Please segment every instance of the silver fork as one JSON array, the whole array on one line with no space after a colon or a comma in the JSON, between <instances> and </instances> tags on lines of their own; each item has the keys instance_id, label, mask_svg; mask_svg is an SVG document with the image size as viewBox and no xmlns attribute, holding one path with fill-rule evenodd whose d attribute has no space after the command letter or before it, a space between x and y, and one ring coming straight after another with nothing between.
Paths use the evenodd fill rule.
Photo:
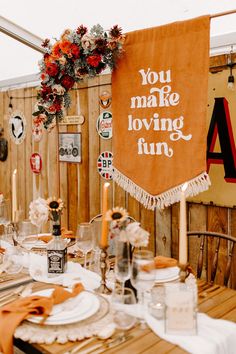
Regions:
<instances>
[{"instance_id":1,"label":"silver fork","mask_svg":"<svg viewBox=\"0 0 236 354\"><path fill-rule=\"evenodd\" d=\"M1 296L0 299L0 306L2 306L8 303L13 300L19 296L26 297L24 296L28 296L32 293L32 289L33 283L27 283L29 284L19 286L15 289L12 290L6 294Z\"/></svg>"}]
</instances>

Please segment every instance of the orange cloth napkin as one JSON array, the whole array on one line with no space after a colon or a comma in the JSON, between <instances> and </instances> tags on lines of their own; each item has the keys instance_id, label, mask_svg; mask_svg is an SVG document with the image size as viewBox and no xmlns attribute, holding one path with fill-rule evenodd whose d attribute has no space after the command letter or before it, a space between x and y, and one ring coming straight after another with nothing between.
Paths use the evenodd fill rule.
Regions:
<instances>
[{"instance_id":1,"label":"orange cloth napkin","mask_svg":"<svg viewBox=\"0 0 236 354\"><path fill-rule=\"evenodd\" d=\"M157 256L154 258L155 268L158 269L170 267L173 267L177 266L177 260L173 258L161 256Z\"/></svg>"},{"instance_id":2,"label":"orange cloth napkin","mask_svg":"<svg viewBox=\"0 0 236 354\"><path fill-rule=\"evenodd\" d=\"M5 252L5 248L0 247L0 254L4 254Z\"/></svg>"},{"instance_id":3,"label":"orange cloth napkin","mask_svg":"<svg viewBox=\"0 0 236 354\"><path fill-rule=\"evenodd\" d=\"M173 258L161 256L156 256L154 259L154 263L146 265L143 265L142 268L144 271L148 272L154 269L159 269L171 267L177 266L177 260Z\"/></svg>"},{"instance_id":4,"label":"orange cloth napkin","mask_svg":"<svg viewBox=\"0 0 236 354\"><path fill-rule=\"evenodd\" d=\"M62 238L75 238L75 236L74 236L72 231L71 230L67 230L64 226L63 228L62 226L61 231ZM46 243L50 242L52 240L52 236L50 235L41 235L37 238L40 240Z\"/></svg>"},{"instance_id":5,"label":"orange cloth napkin","mask_svg":"<svg viewBox=\"0 0 236 354\"><path fill-rule=\"evenodd\" d=\"M21 298L4 306L0 310L0 351L6 354L13 354L13 335L17 327L23 320L28 318L32 316L41 316L45 319L42 320L45 321L52 309L53 305L61 303L70 298L78 295L84 289L83 284L79 283L74 286L72 293L67 291L63 287L57 286L50 297L46 297L42 296L34 295L25 298Z\"/></svg>"}]
</instances>

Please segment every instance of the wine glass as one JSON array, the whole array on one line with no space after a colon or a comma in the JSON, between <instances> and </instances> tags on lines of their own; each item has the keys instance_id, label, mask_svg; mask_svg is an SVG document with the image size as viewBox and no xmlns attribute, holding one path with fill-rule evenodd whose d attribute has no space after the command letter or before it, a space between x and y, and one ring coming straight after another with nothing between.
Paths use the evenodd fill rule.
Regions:
<instances>
[{"instance_id":1,"label":"wine glass","mask_svg":"<svg viewBox=\"0 0 236 354\"><path fill-rule=\"evenodd\" d=\"M138 293L138 300L140 312L140 317L142 318L141 312L144 307L144 295L146 291L151 290L154 284L155 280L155 275L154 259L153 252L146 250L139 250L133 254L132 262L131 277L131 283L136 289ZM145 321L141 319L141 324L144 326Z\"/></svg>"},{"instance_id":2,"label":"wine glass","mask_svg":"<svg viewBox=\"0 0 236 354\"><path fill-rule=\"evenodd\" d=\"M113 317L113 321L115 324L116 328L122 331L121 339L125 337L125 331L131 328L135 325L136 321L135 313L136 313L135 309L136 299L133 290L129 288L115 288L113 291L111 299L111 304Z\"/></svg>"},{"instance_id":3,"label":"wine glass","mask_svg":"<svg viewBox=\"0 0 236 354\"><path fill-rule=\"evenodd\" d=\"M17 236L17 240L18 244L24 248L29 251L30 250L35 246L38 240L38 231L37 227L30 222L30 220L24 220L19 223L19 230Z\"/></svg>"},{"instance_id":4,"label":"wine glass","mask_svg":"<svg viewBox=\"0 0 236 354\"><path fill-rule=\"evenodd\" d=\"M115 269L114 267L115 272L115 276L118 281L122 284L122 290L123 292L124 288L125 281L129 279L131 275L130 253L130 247L128 242L121 241L117 237L115 245L115 256L116 254L115 261Z\"/></svg>"},{"instance_id":5,"label":"wine glass","mask_svg":"<svg viewBox=\"0 0 236 354\"><path fill-rule=\"evenodd\" d=\"M7 201L5 200L1 202L0 203L0 225L7 225L9 222L9 206Z\"/></svg>"},{"instance_id":6,"label":"wine glass","mask_svg":"<svg viewBox=\"0 0 236 354\"><path fill-rule=\"evenodd\" d=\"M76 236L76 243L79 250L83 253L84 257L84 268L87 268L87 253L92 250L93 245L92 234L92 226L90 223L86 222L79 224L77 229Z\"/></svg>"}]
</instances>

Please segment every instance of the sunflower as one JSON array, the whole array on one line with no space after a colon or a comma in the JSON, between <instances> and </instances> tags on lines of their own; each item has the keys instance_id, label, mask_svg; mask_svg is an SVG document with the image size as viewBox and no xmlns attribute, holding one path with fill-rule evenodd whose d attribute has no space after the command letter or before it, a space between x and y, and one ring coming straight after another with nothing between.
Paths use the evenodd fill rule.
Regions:
<instances>
[{"instance_id":1,"label":"sunflower","mask_svg":"<svg viewBox=\"0 0 236 354\"><path fill-rule=\"evenodd\" d=\"M60 198L56 199L55 197L51 198L51 197L47 199L47 203L49 212L54 213L60 214L61 213L63 208L64 208L64 204L62 200Z\"/></svg>"},{"instance_id":2,"label":"sunflower","mask_svg":"<svg viewBox=\"0 0 236 354\"><path fill-rule=\"evenodd\" d=\"M108 221L112 221L117 223L121 223L125 221L127 219L128 215L128 214L127 210L121 207L116 207L111 209L106 212L105 219Z\"/></svg>"}]
</instances>

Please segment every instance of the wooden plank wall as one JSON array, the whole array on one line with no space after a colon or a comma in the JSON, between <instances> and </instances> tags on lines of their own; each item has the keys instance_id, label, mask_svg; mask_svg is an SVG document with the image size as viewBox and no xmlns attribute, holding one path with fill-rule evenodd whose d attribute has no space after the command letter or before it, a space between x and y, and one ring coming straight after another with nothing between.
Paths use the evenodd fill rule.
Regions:
<instances>
[{"instance_id":1,"label":"wooden plank wall","mask_svg":"<svg viewBox=\"0 0 236 354\"><path fill-rule=\"evenodd\" d=\"M99 115L104 109L99 105L99 94L106 90L111 92L111 75L102 75L81 84L71 91L72 104L67 113L71 115L83 115L85 119L82 125L61 126L49 133L44 130L42 141L35 143L32 138L32 112L36 99L36 88L29 88L0 92L0 126L4 126L4 137L8 140L9 148L9 154L6 162L0 162L0 190L10 202L11 198L11 174L16 167L19 173L18 186L20 205L22 212L22 218L28 218L29 202L39 196L46 198L50 196L61 196L65 203L66 207L62 217L62 224L70 229L75 231L80 222L89 220L101 212L101 192L104 181L97 172L97 158L102 151L112 151L112 140L102 140L96 132L96 122ZM136 220L141 222L142 227L149 231L151 235L149 248L155 253L178 258L179 205L177 204L162 211L148 211L134 199L111 181L111 187L109 191L109 207L120 206L125 207ZM236 236L236 209L202 204L188 203L188 230L198 229L223 232L231 234ZM62 162L58 163L58 132L82 132L82 164ZM21 110L25 115L27 122L27 131L26 138L23 143L17 146L10 140L8 128L10 95L12 98L13 110ZM44 166L40 175L36 175L31 172L29 159L33 152L40 152ZM189 260L196 265L196 242L190 244ZM235 270L231 280L231 286L236 288L236 272ZM217 279L220 283L222 279L221 272ZM220 267L225 266L224 261L220 260ZM223 252L228 252L226 244ZM105 110L112 111L112 106ZM234 259L234 270L236 263Z\"/></svg>"}]
</instances>

